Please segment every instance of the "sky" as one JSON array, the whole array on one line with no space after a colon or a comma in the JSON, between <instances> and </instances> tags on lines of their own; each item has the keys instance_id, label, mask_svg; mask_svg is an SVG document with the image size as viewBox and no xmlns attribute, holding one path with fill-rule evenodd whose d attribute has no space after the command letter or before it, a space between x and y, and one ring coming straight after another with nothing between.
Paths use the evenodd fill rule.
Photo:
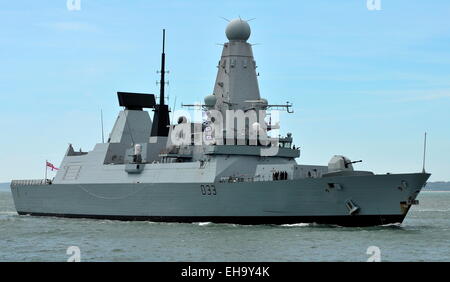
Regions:
<instances>
[{"instance_id":1,"label":"sky","mask_svg":"<svg viewBox=\"0 0 450 282\"><path fill-rule=\"evenodd\" d=\"M295 144L301 148L300 164L326 165L333 155L342 154L353 160L364 160L354 168L379 173L418 172L422 170L423 141L424 131L428 134L426 170L432 173L431 181L450 181L450 0L381 0L381 10L368 10L366 0L250 1L176 0L80 0L80 10L68 9L67 0L32 0L10 1L0 0L0 183L14 179L38 179L44 177L46 159L58 166L69 144L88 152L101 140L100 110L103 111L105 131L108 135L120 110L116 95L117 91L158 93L156 70L160 68L161 30L166 28L166 53L169 85L167 89L171 106L177 98L177 106L198 101L212 93L222 46L227 41L224 31L227 23L223 18L255 19L249 22L252 30L250 40L258 68L260 95L274 104L293 102L295 114L281 114L282 133L292 132Z\"/></svg>"}]
</instances>

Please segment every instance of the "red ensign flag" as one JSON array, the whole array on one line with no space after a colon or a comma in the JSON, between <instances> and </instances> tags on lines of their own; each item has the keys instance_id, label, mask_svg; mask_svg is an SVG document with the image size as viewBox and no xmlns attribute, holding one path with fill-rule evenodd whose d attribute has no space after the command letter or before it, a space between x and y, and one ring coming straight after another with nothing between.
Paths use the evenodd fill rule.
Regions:
<instances>
[{"instance_id":1,"label":"red ensign flag","mask_svg":"<svg viewBox=\"0 0 450 282\"><path fill-rule=\"evenodd\" d=\"M51 163L50 162L46 162L46 166L50 168L51 168L52 172L54 170L60 170Z\"/></svg>"}]
</instances>

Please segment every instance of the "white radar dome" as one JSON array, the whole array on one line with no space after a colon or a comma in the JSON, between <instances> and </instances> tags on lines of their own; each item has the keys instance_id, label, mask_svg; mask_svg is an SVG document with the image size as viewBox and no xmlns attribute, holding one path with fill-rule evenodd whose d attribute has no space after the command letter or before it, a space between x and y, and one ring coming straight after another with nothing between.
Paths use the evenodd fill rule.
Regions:
<instances>
[{"instance_id":1,"label":"white radar dome","mask_svg":"<svg viewBox=\"0 0 450 282\"><path fill-rule=\"evenodd\" d=\"M209 95L205 97L204 102L206 106L206 107L211 108L213 108L216 104L217 100L215 95Z\"/></svg>"},{"instance_id":2,"label":"white radar dome","mask_svg":"<svg viewBox=\"0 0 450 282\"><path fill-rule=\"evenodd\" d=\"M226 32L225 30L226 35L229 40L246 40L250 37L251 31L250 27L247 21L240 19L235 19L231 21L230 21L226 28Z\"/></svg>"}]
</instances>

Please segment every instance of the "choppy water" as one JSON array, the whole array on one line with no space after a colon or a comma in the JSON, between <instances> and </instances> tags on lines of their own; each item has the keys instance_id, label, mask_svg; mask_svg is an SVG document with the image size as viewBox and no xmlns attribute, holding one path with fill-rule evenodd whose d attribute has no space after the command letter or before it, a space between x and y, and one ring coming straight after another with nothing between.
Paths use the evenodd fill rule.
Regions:
<instances>
[{"instance_id":1,"label":"choppy water","mask_svg":"<svg viewBox=\"0 0 450 282\"><path fill-rule=\"evenodd\" d=\"M365 261L370 257L366 253L368 246L379 246L382 261L450 261L450 192L422 192L419 198L420 206L414 206L404 223L400 226L395 225L365 228L346 228L320 225L300 224L281 226L247 226L205 223L189 224L141 222L125 222L101 220L48 218L18 216L15 212L10 191L0 191L0 261L65 261L70 257L65 252L69 246L79 246L82 261Z\"/></svg>"}]
</instances>

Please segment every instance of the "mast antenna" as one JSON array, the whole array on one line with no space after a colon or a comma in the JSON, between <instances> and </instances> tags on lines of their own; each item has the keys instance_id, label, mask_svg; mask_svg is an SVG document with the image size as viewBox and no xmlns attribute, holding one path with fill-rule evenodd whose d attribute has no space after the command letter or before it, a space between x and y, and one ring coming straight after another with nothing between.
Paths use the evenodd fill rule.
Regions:
<instances>
[{"instance_id":1,"label":"mast antenna","mask_svg":"<svg viewBox=\"0 0 450 282\"><path fill-rule=\"evenodd\" d=\"M427 132L425 132L424 137L424 141L423 156L423 166L422 173L425 173L425 165L426 153L427 137Z\"/></svg>"},{"instance_id":2,"label":"mast antenna","mask_svg":"<svg viewBox=\"0 0 450 282\"><path fill-rule=\"evenodd\" d=\"M160 81L160 100L159 104L155 106L154 111L154 116L151 133L151 136L157 136L166 137L168 136L170 120L169 117L169 112L168 105L165 104L165 76L166 72L165 67L165 29L163 29L162 55L161 56L161 68L160 72L161 76Z\"/></svg>"},{"instance_id":3,"label":"mast antenna","mask_svg":"<svg viewBox=\"0 0 450 282\"><path fill-rule=\"evenodd\" d=\"M165 101L164 99L165 83L165 29L163 29L163 34L162 51L161 70L160 89L160 105L164 105Z\"/></svg>"},{"instance_id":4,"label":"mast antenna","mask_svg":"<svg viewBox=\"0 0 450 282\"><path fill-rule=\"evenodd\" d=\"M176 103L177 98L176 95L174 101L175 99L174 104L172 115L172 120L171 124L173 124L174 119L175 115Z\"/></svg>"},{"instance_id":5,"label":"mast antenna","mask_svg":"<svg viewBox=\"0 0 450 282\"><path fill-rule=\"evenodd\" d=\"M102 108L101 111L101 123L102 137L102 143L104 143L104 130L103 121L103 117Z\"/></svg>"}]
</instances>

